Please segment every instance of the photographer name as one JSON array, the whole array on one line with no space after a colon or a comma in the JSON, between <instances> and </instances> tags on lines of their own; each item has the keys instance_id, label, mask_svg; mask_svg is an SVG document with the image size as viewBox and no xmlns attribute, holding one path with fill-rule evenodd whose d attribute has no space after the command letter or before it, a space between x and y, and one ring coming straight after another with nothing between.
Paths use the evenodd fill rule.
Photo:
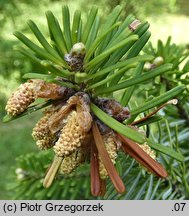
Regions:
<instances>
[{"instance_id":1,"label":"photographer name","mask_svg":"<svg viewBox=\"0 0 189 216\"><path fill-rule=\"evenodd\" d=\"M85 205L73 204L56 204L49 202L44 205L36 203L35 204L31 204L26 202L21 202L20 205L20 211L23 212L39 212L43 210L44 208L46 211L53 212L62 212L64 211L72 213L79 212L92 212L90 211L99 212L104 212L103 205L99 203L97 204L92 205L88 205L84 204Z\"/></svg>"}]
</instances>

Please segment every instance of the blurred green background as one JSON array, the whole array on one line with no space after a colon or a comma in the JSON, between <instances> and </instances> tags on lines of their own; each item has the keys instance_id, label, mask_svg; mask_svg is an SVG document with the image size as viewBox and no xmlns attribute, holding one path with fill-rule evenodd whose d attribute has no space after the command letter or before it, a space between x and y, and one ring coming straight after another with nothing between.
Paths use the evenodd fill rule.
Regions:
<instances>
[{"instance_id":1,"label":"blurred green background","mask_svg":"<svg viewBox=\"0 0 189 216\"><path fill-rule=\"evenodd\" d=\"M116 5L121 4L124 8L124 16L131 13L136 15L137 18L149 21L151 26L150 30L152 33L151 41L155 44L159 38L164 42L170 34L174 43L188 45L189 43L188 35L189 29L189 0L151 0L147 1L141 0L123 0L112 0L74 0L70 1L66 0L6 0L0 0L0 84L0 119L5 115L4 107L7 100L11 93L22 81L22 75L29 72L41 70L38 67L16 51L16 47L20 45L20 42L13 36L13 32L17 30L29 35L30 33L26 23L27 19L32 19L42 28L43 32L47 34L45 15L45 11L50 10L58 17L61 17L61 6L67 4L71 11L74 10L79 9L86 13L92 5L96 4L99 8L102 18L105 18L107 13L109 13ZM24 154L35 151L38 151L31 136L32 127L33 127L39 116L35 114L28 117L25 117L7 124L3 124L0 120L0 199L11 199L9 193L6 189L6 182L8 181L9 177L14 171L11 167L15 164L15 158L22 154Z\"/></svg>"}]
</instances>

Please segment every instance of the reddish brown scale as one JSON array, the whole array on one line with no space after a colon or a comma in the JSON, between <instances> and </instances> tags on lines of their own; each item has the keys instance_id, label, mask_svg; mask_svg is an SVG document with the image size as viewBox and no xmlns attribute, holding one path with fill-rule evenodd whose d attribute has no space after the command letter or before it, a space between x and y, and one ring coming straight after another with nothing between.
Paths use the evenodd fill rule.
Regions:
<instances>
[{"instance_id":1,"label":"reddish brown scale","mask_svg":"<svg viewBox=\"0 0 189 216\"><path fill-rule=\"evenodd\" d=\"M102 136L105 148L113 164L117 163L116 162L117 154L117 146L114 140L114 136L115 137L113 132L111 132ZM104 180L105 179L108 177L108 173L104 165L101 157L99 155L99 168L100 178Z\"/></svg>"},{"instance_id":2,"label":"reddish brown scale","mask_svg":"<svg viewBox=\"0 0 189 216\"><path fill-rule=\"evenodd\" d=\"M98 152L96 146L94 142L94 139L91 143L91 154L90 154L91 156L90 160L91 164L90 162L91 167L90 168L91 184L91 192L93 196L97 196L100 195L101 189L101 181L99 171L99 167Z\"/></svg>"},{"instance_id":3,"label":"reddish brown scale","mask_svg":"<svg viewBox=\"0 0 189 216\"><path fill-rule=\"evenodd\" d=\"M110 158L108 153L105 147L104 143L103 138L101 135L97 125L95 122L93 122L92 129L94 139L99 155L100 156L105 167L111 180L114 185L114 186L118 192L118 193L122 193L125 192L125 187L112 162L111 158Z\"/></svg>"}]
</instances>

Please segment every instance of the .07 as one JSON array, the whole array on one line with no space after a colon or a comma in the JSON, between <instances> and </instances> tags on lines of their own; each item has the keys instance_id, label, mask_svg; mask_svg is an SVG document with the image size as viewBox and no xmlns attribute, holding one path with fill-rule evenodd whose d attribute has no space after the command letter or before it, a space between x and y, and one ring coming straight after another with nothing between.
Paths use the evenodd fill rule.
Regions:
<instances>
[{"instance_id":1,"label":".07","mask_svg":"<svg viewBox=\"0 0 189 216\"><path fill-rule=\"evenodd\" d=\"M184 211L184 206L185 208L186 203L175 203L174 206L175 207L171 210L174 211Z\"/></svg>"}]
</instances>

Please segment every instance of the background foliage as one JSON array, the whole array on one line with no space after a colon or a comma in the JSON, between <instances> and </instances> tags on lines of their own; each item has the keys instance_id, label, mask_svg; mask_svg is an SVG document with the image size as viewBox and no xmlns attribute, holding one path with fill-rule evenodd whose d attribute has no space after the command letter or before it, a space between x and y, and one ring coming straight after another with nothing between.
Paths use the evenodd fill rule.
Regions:
<instances>
[{"instance_id":1,"label":"background foliage","mask_svg":"<svg viewBox=\"0 0 189 216\"><path fill-rule=\"evenodd\" d=\"M131 13L142 19L151 20L154 27L156 24L153 20L154 15L161 19L169 13L174 16L180 17L183 11L186 15L185 9L187 1L166 0L156 1L153 0L144 2L142 1L124 1L120 0L112 1L108 0L104 1L96 1L92 0L87 5L85 0L75 1L41 0L40 3L36 0L31 1L27 0L0 0L0 24L1 28L0 37L0 117L5 116L4 108L7 98L22 80L22 74L40 69L32 62L15 50L19 44L18 40L14 38L12 34L15 30L19 30L31 36L25 23L27 19L32 19L38 23L44 32L46 23L44 12L50 9L60 17L60 5L68 4L72 10L79 9L86 13L92 4L97 4L100 8L102 18L118 4L124 5L124 15ZM85 176L89 174L85 172L86 167L82 167L77 173L81 182L74 181L75 178L61 179L51 188L47 190L42 188L41 179L47 164L46 159L51 156L49 152L39 153L31 137L31 131L40 114L32 115L8 124L2 124L0 121L0 134L3 135L0 142L0 150L1 154L0 161L1 164L0 169L1 174L0 181L0 199L13 199L17 198L22 199L94 199L90 196L89 183ZM165 181L159 180L141 170L137 163L129 158L121 157L120 163L124 168L119 170L122 175L127 188L127 194L121 195L117 195L111 185L108 186L108 192L104 199L185 199L189 197L189 169L188 165L189 157L189 151L187 141L189 134L188 126L189 122L188 112L189 112L188 94L184 94L180 99L179 107L167 107L161 114L165 116L167 120L163 119L157 123L153 124L149 133L155 140L166 145L172 145L172 147L183 153L185 157L185 163L181 164L165 156L161 160L168 170L171 170L169 179ZM143 85L135 92L135 96L144 99L151 94L156 95L164 92L170 88L176 86L181 83L188 85L186 77L188 70L188 63L179 61L187 50L186 44L178 45L173 45L172 41L166 46L165 42L157 42L145 48L144 52L154 55L154 57L161 56L165 59L165 63L176 62L173 73L170 75L160 77L147 87ZM162 26L157 24L155 31L153 28L152 36L157 35ZM23 175L19 177L19 172L15 173L15 168L21 168ZM167 30L169 33L169 27L177 24L171 22L166 24ZM169 58L174 53L174 49L181 51L171 59ZM182 38L175 41L179 44L183 42ZM30 190L26 191L28 185L32 183ZM165 80L162 85L161 79ZM84 180L83 187L80 186ZM134 166L137 169L130 169ZM162 38L160 34L158 38ZM154 128L159 128L158 131Z\"/></svg>"}]
</instances>

